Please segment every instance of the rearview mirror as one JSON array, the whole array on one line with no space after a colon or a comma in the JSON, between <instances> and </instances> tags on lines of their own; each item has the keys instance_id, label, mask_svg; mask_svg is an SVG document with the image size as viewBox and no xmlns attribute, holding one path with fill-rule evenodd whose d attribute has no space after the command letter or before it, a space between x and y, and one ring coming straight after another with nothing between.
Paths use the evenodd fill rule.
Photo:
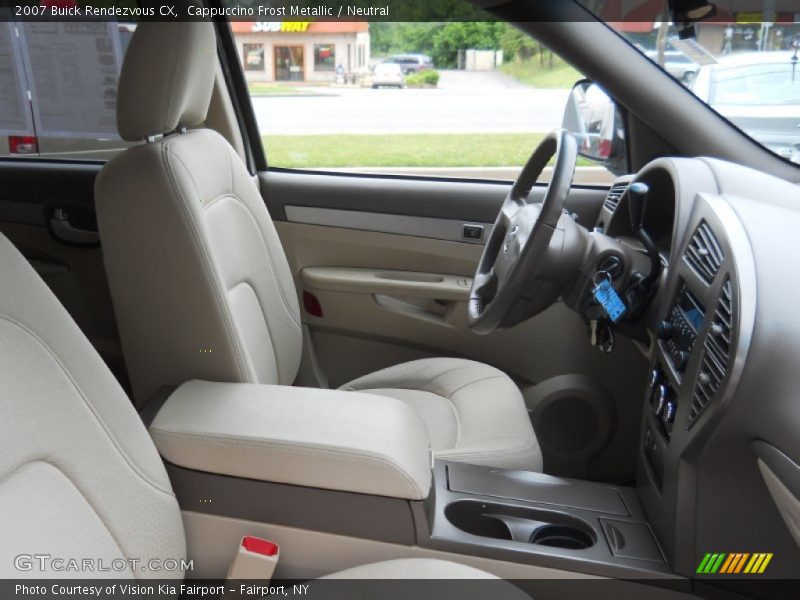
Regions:
<instances>
[{"instance_id":1,"label":"rearview mirror","mask_svg":"<svg viewBox=\"0 0 800 600\"><path fill-rule=\"evenodd\" d=\"M579 152L581 156L601 164L614 172L624 172L626 159L625 154L624 126L615 102L596 84L588 80L581 80L575 84L568 99L563 121L563 127L575 135L578 142Z\"/></svg>"}]
</instances>

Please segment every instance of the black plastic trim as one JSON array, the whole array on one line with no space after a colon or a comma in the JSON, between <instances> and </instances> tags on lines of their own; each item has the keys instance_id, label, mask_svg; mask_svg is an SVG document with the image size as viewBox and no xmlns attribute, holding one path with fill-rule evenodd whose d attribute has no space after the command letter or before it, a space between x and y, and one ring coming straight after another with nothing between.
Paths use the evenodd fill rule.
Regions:
<instances>
[{"instance_id":1,"label":"black plastic trim","mask_svg":"<svg viewBox=\"0 0 800 600\"><path fill-rule=\"evenodd\" d=\"M214 19L220 49L219 56L223 72L238 121L248 159L251 174L267 169L267 161L249 93L243 70L239 61L236 46L228 20L224 19ZM209 0L210 4L217 8L222 8L222 0Z\"/></svg>"},{"instance_id":2,"label":"black plastic trim","mask_svg":"<svg viewBox=\"0 0 800 600\"><path fill-rule=\"evenodd\" d=\"M369 179L411 181L453 183L462 183L511 186L515 182L511 180L489 179L483 178L466 178L439 176L410 175L394 173L379 173L351 171L327 171L323 169L309 169L278 167L269 167L268 172L304 175ZM601 191L608 191L611 186L603 185L572 184L570 190L579 189ZM546 183L536 183L534 187L547 187Z\"/></svg>"},{"instance_id":3,"label":"black plastic trim","mask_svg":"<svg viewBox=\"0 0 800 600\"><path fill-rule=\"evenodd\" d=\"M165 462L170 479L181 509L203 513L354 537L411 546L416 543L415 530L410 500L268 482L203 472L184 468Z\"/></svg>"},{"instance_id":4,"label":"black plastic trim","mask_svg":"<svg viewBox=\"0 0 800 600\"><path fill-rule=\"evenodd\" d=\"M97 166L101 167L108 161L93 159L85 160L45 157L36 157L28 155L22 155L18 156L14 155L12 156L4 156L0 157L0 164L6 165L19 164L26 164L30 165L43 164L48 164L66 166L70 165L79 166Z\"/></svg>"},{"instance_id":5,"label":"black plastic trim","mask_svg":"<svg viewBox=\"0 0 800 600\"><path fill-rule=\"evenodd\" d=\"M15 202L43 206L48 203L73 203L92 208L94 204L94 181L104 163L83 161L52 161L48 159L0 160L0 174L3 184L0 188L0 202Z\"/></svg>"},{"instance_id":6,"label":"black plastic trim","mask_svg":"<svg viewBox=\"0 0 800 600\"><path fill-rule=\"evenodd\" d=\"M426 502L412 504L418 531L418 544L422 547L473 556L620 579L647 579L657 586L686 591L690 588L690 581L674 573L663 558L663 552L638 501L635 489L589 482L554 478L547 483L557 487L551 494L558 494L558 489L563 490L565 503L560 504L551 496L546 504L537 500L537 485L531 485L531 496L526 500L507 498L500 493L489 496L478 493L457 492L453 490L448 474L449 469L476 471L475 477L480 477L479 469L485 471L487 477L526 478L523 472L496 470L491 468L436 460L434 468L434 486ZM464 501L487 505L490 513L501 520L514 518L526 510L547 517L550 523L582 522L589 528L596 543L587 548L562 548L522 542L518 539L504 539L470 534L460 529L447 518L447 507ZM577 493L587 497L587 505L603 506L603 502L592 503L589 497L596 493L607 494L610 488L621 496L630 513L626 517L595 510L567 506ZM628 526L636 535L630 551L636 550L637 558L626 556L624 552L615 555L608 543L603 525L603 519Z\"/></svg>"}]
</instances>

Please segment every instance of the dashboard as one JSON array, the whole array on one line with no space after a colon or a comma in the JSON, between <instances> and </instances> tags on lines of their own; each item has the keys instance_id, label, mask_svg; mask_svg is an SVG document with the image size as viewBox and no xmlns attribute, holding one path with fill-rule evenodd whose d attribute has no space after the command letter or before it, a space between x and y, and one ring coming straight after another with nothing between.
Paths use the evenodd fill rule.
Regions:
<instances>
[{"instance_id":1,"label":"dashboard","mask_svg":"<svg viewBox=\"0 0 800 600\"><path fill-rule=\"evenodd\" d=\"M674 220L675 202L675 191L673 181L668 171L660 168L653 168L642 172L634 180L646 183L650 189L650 195L644 217L644 226L650 235L663 256L668 256L671 246ZM624 192L634 179L631 175L615 182L616 191L612 190L611 202L607 197L596 226L612 237L629 237L633 236L629 219L627 215L627 197Z\"/></svg>"},{"instance_id":2,"label":"dashboard","mask_svg":"<svg viewBox=\"0 0 800 600\"><path fill-rule=\"evenodd\" d=\"M775 490L768 482L774 474L797 500L800 495L800 435L800 399L796 395L796 366L800 361L800 329L796 306L787 299L800 293L797 279L786 272L787 256L800 256L800 187L737 165L711 159L660 158L649 164L636 175L623 177L614 184L598 217L595 229L621 240L632 236L626 205L626 190L632 181L646 182L650 189L644 214L644 226L656 243L665 268L658 291L646 319L650 372L643 402L637 486L642 503L664 551L677 572L692 573L706 552L727 550L720 545L729 542L731 551L774 551L773 574L791 576L800 560L800 533ZM752 514L769 515L760 519L748 519Z\"/></svg>"}]
</instances>

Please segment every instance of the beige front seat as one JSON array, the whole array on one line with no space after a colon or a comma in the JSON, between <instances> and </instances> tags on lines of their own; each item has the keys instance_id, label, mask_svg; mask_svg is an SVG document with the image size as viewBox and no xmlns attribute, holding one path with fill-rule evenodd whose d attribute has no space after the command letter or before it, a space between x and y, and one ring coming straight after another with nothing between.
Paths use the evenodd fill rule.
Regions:
<instances>
[{"instance_id":1,"label":"beige front seat","mask_svg":"<svg viewBox=\"0 0 800 600\"><path fill-rule=\"evenodd\" d=\"M46 285L6 238L0 234L0 395L0 576L4 579L52 577L181 578L184 572L131 569L132 560L147 566L151 559L180 561L186 558L186 543L180 510L164 467L143 423L109 369ZM456 563L427 559L404 559L354 567L332 576L350 579L436 578L492 578L488 573ZM64 568L72 561L81 566L86 559L114 567L107 571L77 571ZM48 562L27 558L34 555L49 556ZM229 549L232 559L236 551L235 545Z\"/></svg>"},{"instance_id":2,"label":"beige front seat","mask_svg":"<svg viewBox=\"0 0 800 600\"><path fill-rule=\"evenodd\" d=\"M292 385L297 375L302 351L301 316L290 269L274 226L254 180L232 147L215 130L189 129L205 122L216 70L216 41L212 23L144 23L137 28L127 52L118 87L118 128L123 139L143 142L107 162L96 183L96 205L105 263L135 399L140 405L161 386L176 385L191 379ZM343 388L395 396L415 407L425 420L436 456L497 467L542 470L541 454L519 389L505 374L489 366L461 359L429 359L386 369L348 384Z\"/></svg>"}]
</instances>

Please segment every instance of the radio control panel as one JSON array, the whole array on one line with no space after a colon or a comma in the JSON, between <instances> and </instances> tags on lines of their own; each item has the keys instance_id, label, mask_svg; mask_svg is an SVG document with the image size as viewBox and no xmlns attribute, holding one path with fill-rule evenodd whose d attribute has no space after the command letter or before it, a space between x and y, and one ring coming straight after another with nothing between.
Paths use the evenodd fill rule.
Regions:
<instances>
[{"instance_id":1,"label":"radio control panel","mask_svg":"<svg viewBox=\"0 0 800 600\"><path fill-rule=\"evenodd\" d=\"M673 364L676 370L681 373L685 370L696 342L698 332L705 318L705 308L684 283L680 289L675 302L667 316L667 320L661 321L658 326L657 334Z\"/></svg>"}]
</instances>

